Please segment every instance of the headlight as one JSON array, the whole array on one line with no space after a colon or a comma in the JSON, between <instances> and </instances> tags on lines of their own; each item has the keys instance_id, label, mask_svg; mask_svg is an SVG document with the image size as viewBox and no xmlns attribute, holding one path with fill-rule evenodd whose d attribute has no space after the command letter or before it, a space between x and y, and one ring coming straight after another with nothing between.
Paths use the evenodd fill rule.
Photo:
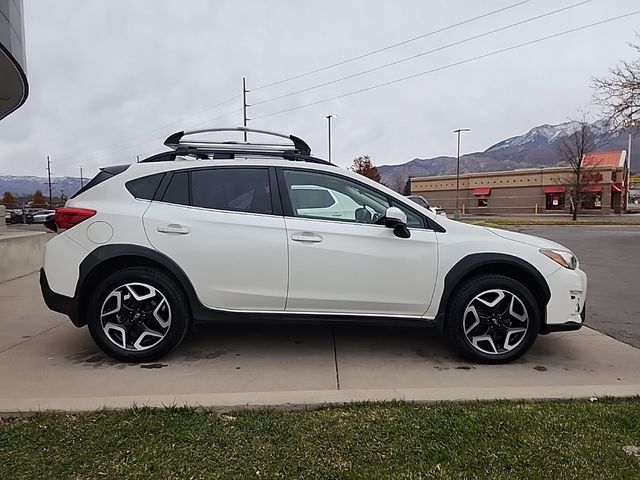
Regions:
<instances>
[{"instance_id":1,"label":"headlight","mask_svg":"<svg viewBox=\"0 0 640 480\"><path fill-rule=\"evenodd\" d=\"M565 268L573 270L577 269L577 259L571 252L563 250L547 249L539 249L540 252L560 265Z\"/></svg>"}]
</instances>

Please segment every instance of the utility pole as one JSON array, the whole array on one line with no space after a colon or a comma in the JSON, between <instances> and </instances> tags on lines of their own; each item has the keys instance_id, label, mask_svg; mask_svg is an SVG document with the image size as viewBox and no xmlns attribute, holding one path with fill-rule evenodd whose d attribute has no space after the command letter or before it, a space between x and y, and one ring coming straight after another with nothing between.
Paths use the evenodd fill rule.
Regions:
<instances>
[{"instance_id":1,"label":"utility pole","mask_svg":"<svg viewBox=\"0 0 640 480\"><path fill-rule=\"evenodd\" d=\"M330 114L324 117L328 122L328 160L331 164L332 156L332 148L331 127L331 119L336 117L336 115L334 114Z\"/></svg>"},{"instance_id":2,"label":"utility pole","mask_svg":"<svg viewBox=\"0 0 640 480\"><path fill-rule=\"evenodd\" d=\"M80 173L81 189L84 185L83 170L83 169L82 165L81 167L79 167Z\"/></svg>"},{"instance_id":3,"label":"utility pole","mask_svg":"<svg viewBox=\"0 0 640 480\"><path fill-rule=\"evenodd\" d=\"M624 193L623 206L623 212L620 212L625 214L628 212L630 195L631 168L631 158L632 140L632 136L633 122L628 136L627 164L626 179L624 183L625 189Z\"/></svg>"},{"instance_id":4,"label":"utility pole","mask_svg":"<svg viewBox=\"0 0 640 480\"><path fill-rule=\"evenodd\" d=\"M453 131L457 134L457 157L456 180L456 202L455 207L454 218L458 219L460 217L459 206L459 188L460 166L460 143L461 133L471 131L467 128L460 128Z\"/></svg>"},{"instance_id":5,"label":"utility pole","mask_svg":"<svg viewBox=\"0 0 640 480\"><path fill-rule=\"evenodd\" d=\"M52 206L52 192L51 171L51 164L49 155L47 155L47 164L48 178L49 198L49 208L53 207Z\"/></svg>"},{"instance_id":6,"label":"utility pole","mask_svg":"<svg viewBox=\"0 0 640 480\"><path fill-rule=\"evenodd\" d=\"M248 120L247 115L247 108L249 105L247 104L246 93L247 95L248 91L246 88L246 79L247 78L243 77L242 85L243 105L243 125L246 129ZM245 144L247 141L247 131L243 132L244 140Z\"/></svg>"}]
</instances>

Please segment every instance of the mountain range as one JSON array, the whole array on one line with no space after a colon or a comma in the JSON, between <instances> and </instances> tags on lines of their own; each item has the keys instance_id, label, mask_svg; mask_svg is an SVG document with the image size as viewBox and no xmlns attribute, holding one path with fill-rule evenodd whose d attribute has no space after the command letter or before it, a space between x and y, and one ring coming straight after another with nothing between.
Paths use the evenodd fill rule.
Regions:
<instances>
[{"instance_id":1,"label":"mountain range","mask_svg":"<svg viewBox=\"0 0 640 480\"><path fill-rule=\"evenodd\" d=\"M580 126L580 122L567 122L555 125L547 124L535 127L525 134L509 138L498 143L483 151L463 155L460 159L460 173L471 173L557 166L561 164L557 151L559 143L577 131ZM440 156L431 158L416 158L406 163L397 165L383 165L377 167L384 183L395 189L398 182L404 183L408 177L456 174L456 157ZM589 125L596 146L595 151L626 150L628 145L628 132L620 131L610 132L601 121ZM637 134L640 128L635 127L632 152L639 152L640 140ZM635 165L637 171L640 165Z\"/></svg>"},{"instance_id":2,"label":"mountain range","mask_svg":"<svg viewBox=\"0 0 640 480\"><path fill-rule=\"evenodd\" d=\"M559 164L557 149L559 143L575 132L580 125L578 122L568 122L555 125L541 125L522 135L509 138L498 143L481 152L472 153L461 156L460 165L461 173L483 172L554 166ZM408 177L445 175L456 173L456 157L438 156L430 158L416 158L405 163L393 165L382 165L377 167L383 182L392 187L401 189ZM20 196L33 194L37 189L48 195L47 179L43 177L23 176L0 176L0 194L7 191ZM597 146L596 151L617 150L627 150L628 133L621 131L610 133L602 122L595 122L589 125ZM69 197L81 187L80 179L75 177L57 177L52 179L54 196L59 196L62 190ZM636 127L632 151L638 152L640 147L639 131L640 127ZM634 170L640 170L636 164Z\"/></svg>"}]
</instances>

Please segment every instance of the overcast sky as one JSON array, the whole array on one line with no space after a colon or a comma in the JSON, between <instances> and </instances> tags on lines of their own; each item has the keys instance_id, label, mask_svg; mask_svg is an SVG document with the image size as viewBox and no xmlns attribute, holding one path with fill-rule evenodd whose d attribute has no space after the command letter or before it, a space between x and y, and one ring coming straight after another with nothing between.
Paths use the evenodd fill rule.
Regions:
<instances>
[{"instance_id":1,"label":"overcast sky","mask_svg":"<svg viewBox=\"0 0 640 480\"><path fill-rule=\"evenodd\" d=\"M135 155L148 155L163 150L162 142L169 133L198 126L239 126L242 122L240 97L215 108L211 108L241 92L241 77L246 75L251 105L440 47L576 3L581 0L536 0L360 60L267 88L258 87L335 63L517 3L523 0L335 0L311 1L164 0L25 0L24 8L29 99L22 108L0 122L0 175L45 175L47 154L51 155L53 175L78 175L79 165L91 176L99 166L131 162ZM250 126L298 135L309 142L315 155L327 156L327 127L323 115L336 114L333 125L333 161L346 167L356 155L369 154L376 165L402 163L414 158L456 154L454 128L472 128L463 138L464 152L483 150L505 138L521 134L540 124L564 122L582 108L598 113L592 102L591 77L602 75L619 60L633 58L635 51L628 46L639 29L640 15L627 18L482 59L447 68L395 84L265 118L258 117L448 65L528 41L640 9L638 0L594 0L578 7L361 76L249 108Z\"/></svg>"}]
</instances>

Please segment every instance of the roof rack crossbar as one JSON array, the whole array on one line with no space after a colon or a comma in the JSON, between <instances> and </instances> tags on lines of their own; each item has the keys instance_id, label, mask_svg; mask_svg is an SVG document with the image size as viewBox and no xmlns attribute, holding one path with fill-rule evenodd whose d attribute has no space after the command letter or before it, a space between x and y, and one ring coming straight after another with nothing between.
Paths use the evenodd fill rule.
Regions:
<instances>
[{"instance_id":1,"label":"roof rack crossbar","mask_svg":"<svg viewBox=\"0 0 640 480\"><path fill-rule=\"evenodd\" d=\"M293 150L302 155L310 156L311 150L308 144L303 140L293 135L287 135L264 130L252 129L245 127L236 127L232 128L219 128L203 129L177 132L169 136L164 143L168 147L176 149L181 146L186 146L196 148L201 148L200 144L206 148L211 145L223 145L227 148L233 145L241 146L249 150L260 149L264 147L274 148L279 147L286 148L290 151L293 146ZM214 132L235 132L254 133L274 136L287 139L291 141L293 145L284 145L264 143L234 142L211 142L196 140L189 142L184 142L183 137L188 136Z\"/></svg>"},{"instance_id":2,"label":"roof rack crossbar","mask_svg":"<svg viewBox=\"0 0 640 480\"><path fill-rule=\"evenodd\" d=\"M244 149L212 148L196 148L186 145L181 145L173 151L165 153L172 153L178 156L194 156L198 158L210 158L214 159L219 158L224 159L235 158L236 155L240 156L247 155L263 156L268 157L282 157L288 160L295 161L301 161L320 164L334 165L328 161L307 155L303 155L294 150L259 150L254 148Z\"/></svg>"}]
</instances>

